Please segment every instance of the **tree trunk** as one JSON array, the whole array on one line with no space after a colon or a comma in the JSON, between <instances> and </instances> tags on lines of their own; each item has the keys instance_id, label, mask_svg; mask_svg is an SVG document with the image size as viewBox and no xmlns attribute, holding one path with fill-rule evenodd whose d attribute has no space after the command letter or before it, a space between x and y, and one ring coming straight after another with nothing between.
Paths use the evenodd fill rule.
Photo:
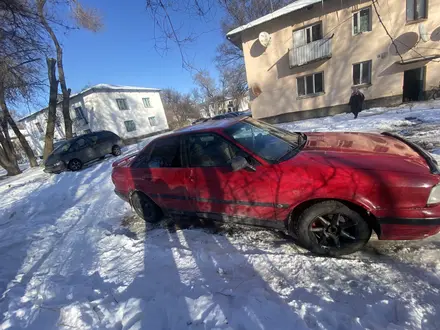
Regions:
<instances>
[{"instance_id":1,"label":"tree trunk","mask_svg":"<svg viewBox=\"0 0 440 330\"><path fill-rule=\"evenodd\" d=\"M21 173L21 171L19 167L14 153L11 153L7 142L2 129L0 129L0 166L4 168L9 176L16 175Z\"/></svg>"},{"instance_id":2,"label":"tree trunk","mask_svg":"<svg viewBox=\"0 0 440 330\"><path fill-rule=\"evenodd\" d=\"M9 161L10 161L18 166L17 159L14 146L13 145L10 136L9 137L8 125L7 121L3 113L1 113L0 118L0 126L1 130L0 137L0 143L2 146L4 150Z\"/></svg>"},{"instance_id":3,"label":"tree trunk","mask_svg":"<svg viewBox=\"0 0 440 330\"><path fill-rule=\"evenodd\" d=\"M0 89L0 107L3 111L3 114L9 124L20 142L28 158L31 167L35 167L39 165L34 154L28 142L19 129L11 115L7 106L4 94L4 90Z\"/></svg>"},{"instance_id":4,"label":"tree trunk","mask_svg":"<svg viewBox=\"0 0 440 330\"><path fill-rule=\"evenodd\" d=\"M55 72L56 60L52 58L47 58L48 76L49 80L50 90L48 110L47 125L46 129L45 142L43 154L43 159L46 160L49 155L53 150L53 142L55 126L57 101L58 82L56 79Z\"/></svg>"},{"instance_id":5,"label":"tree trunk","mask_svg":"<svg viewBox=\"0 0 440 330\"><path fill-rule=\"evenodd\" d=\"M4 168L7 172L8 177L9 176L12 176L20 174L21 172L20 168L9 162L1 158L1 155L0 158L0 166Z\"/></svg>"},{"instance_id":6,"label":"tree trunk","mask_svg":"<svg viewBox=\"0 0 440 330\"><path fill-rule=\"evenodd\" d=\"M62 92L63 97L62 104L62 111L64 119L65 129L65 135L66 139L70 139L73 137L72 122L69 109L70 105L70 96L71 90L67 88L64 71L63 64L63 51L54 32L48 23L44 14L44 7L46 3L46 0L38 0L37 4L38 14L41 22L46 30L49 34L55 46L57 54L57 64L59 80Z\"/></svg>"}]
</instances>

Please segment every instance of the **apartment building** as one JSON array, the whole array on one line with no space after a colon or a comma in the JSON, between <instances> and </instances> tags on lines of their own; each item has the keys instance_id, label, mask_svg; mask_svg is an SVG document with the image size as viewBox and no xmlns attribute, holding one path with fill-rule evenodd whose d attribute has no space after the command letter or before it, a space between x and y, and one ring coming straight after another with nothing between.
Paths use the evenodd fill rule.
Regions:
<instances>
[{"instance_id":1,"label":"apartment building","mask_svg":"<svg viewBox=\"0 0 440 330\"><path fill-rule=\"evenodd\" d=\"M298 0L270 14L230 31L226 38L243 50L248 83L251 91L251 109L255 118L264 118L270 122L282 122L330 115L349 111L347 104L353 88L359 88L366 96L366 107L393 105L409 101L424 100L433 86L440 86L440 0L322 0ZM258 38L263 31L263 38Z\"/></svg>"},{"instance_id":2,"label":"apartment building","mask_svg":"<svg viewBox=\"0 0 440 330\"><path fill-rule=\"evenodd\" d=\"M150 135L168 130L168 125L160 95L160 89L139 87L98 84L71 96L70 101L70 114L73 121L73 129L74 135L78 135L103 130L112 131L128 142ZM44 136L46 131L47 115L47 107L18 120L26 138L37 155L41 155L44 147ZM54 140L61 140L65 138L64 123L61 108L61 102L57 108L57 115Z\"/></svg>"}]
</instances>

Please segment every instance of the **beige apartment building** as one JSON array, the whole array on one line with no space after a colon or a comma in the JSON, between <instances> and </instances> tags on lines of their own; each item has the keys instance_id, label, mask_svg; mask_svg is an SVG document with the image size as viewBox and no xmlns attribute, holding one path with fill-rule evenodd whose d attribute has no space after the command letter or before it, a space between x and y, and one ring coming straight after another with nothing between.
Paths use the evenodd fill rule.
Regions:
<instances>
[{"instance_id":1,"label":"beige apartment building","mask_svg":"<svg viewBox=\"0 0 440 330\"><path fill-rule=\"evenodd\" d=\"M255 118L264 118L270 122L281 122L335 114L349 111L348 102L353 88L358 88L365 94L367 107L395 105L403 102L424 100L433 86L440 86L440 0L378 0L374 1L356 0L298 0L270 14L230 31L226 37L237 46L243 49L248 83L252 94L251 108ZM258 38L262 32L266 32L266 38ZM267 45L268 34L271 40Z\"/></svg>"}]
</instances>

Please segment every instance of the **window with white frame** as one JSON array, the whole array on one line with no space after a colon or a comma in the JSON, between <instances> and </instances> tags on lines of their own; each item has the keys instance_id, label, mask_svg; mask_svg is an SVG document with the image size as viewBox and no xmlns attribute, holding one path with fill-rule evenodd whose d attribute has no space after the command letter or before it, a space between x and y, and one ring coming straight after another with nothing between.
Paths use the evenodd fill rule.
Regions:
<instances>
[{"instance_id":1,"label":"window with white frame","mask_svg":"<svg viewBox=\"0 0 440 330\"><path fill-rule=\"evenodd\" d=\"M365 8L353 14L353 35L365 32L371 31L371 8L369 7L370 8Z\"/></svg>"},{"instance_id":2,"label":"window with white frame","mask_svg":"<svg viewBox=\"0 0 440 330\"><path fill-rule=\"evenodd\" d=\"M303 29L297 30L293 32L293 47L297 48L306 44L322 39L322 26L321 22L307 27Z\"/></svg>"},{"instance_id":3,"label":"window with white frame","mask_svg":"<svg viewBox=\"0 0 440 330\"><path fill-rule=\"evenodd\" d=\"M148 117L148 119L151 127L152 126L156 126L158 125L157 120L155 116L151 116L153 117Z\"/></svg>"},{"instance_id":4,"label":"window with white frame","mask_svg":"<svg viewBox=\"0 0 440 330\"><path fill-rule=\"evenodd\" d=\"M151 105L150 98L148 97L146 98L144 98L142 99L144 107L146 108L150 108L152 107Z\"/></svg>"},{"instance_id":5,"label":"window with white frame","mask_svg":"<svg viewBox=\"0 0 440 330\"><path fill-rule=\"evenodd\" d=\"M321 73L317 73L297 78L297 88L298 96L304 96L317 94L325 92L324 91L324 76L323 72L319 72Z\"/></svg>"},{"instance_id":6,"label":"window with white frame","mask_svg":"<svg viewBox=\"0 0 440 330\"><path fill-rule=\"evenodd\" d=\"M136 125L134 121L132 120L127 120L129 121L124 121L124 122L127 132L131 132L136 130Z\"/></svg>"},{"instance_id":7,"label":"window with white frame","mask_svg":"<svg viewBox=\"0 0 440 330\"><path fill-rule=\"evenodd\" d=\"M371 84L371 70L372 62L371 60L363 62L354 64L353 65L353 85L356 86L356 85Z\"/></svg>"},{"instance_id":8,"label":"window with white frame","mask_svg":"<svg viewBox=\"0 0 440 330\"><path fill-rule=\"evenodd\" d=\"M122 99L116 99L116 100L119 110L127 110L129 109L127 104L126 99L120 98Z\"/></svg>"}]
</instances>

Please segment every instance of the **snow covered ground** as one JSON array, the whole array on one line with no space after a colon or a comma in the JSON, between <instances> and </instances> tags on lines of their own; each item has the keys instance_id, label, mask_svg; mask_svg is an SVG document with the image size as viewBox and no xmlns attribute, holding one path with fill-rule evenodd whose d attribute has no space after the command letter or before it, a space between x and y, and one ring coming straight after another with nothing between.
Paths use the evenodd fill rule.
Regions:
<instances>
[{"instance_id":1,"label":"snow covered ground","mask_svg":"<svg viewBox=\"0 0 440 330\"><path fill-rule=\"evenodd\" d=\"M28 169L21 175L12 178L0 177L0 329L13 329L284 329L440 329L440 237L436 236L423 241L405 242L381 242L373 239L363 251L345 258L335 259L317 257L298 247L281 233L237 227L219 228L190 228L168 221L160 225L148 226L133 214L129 206L114 195L110 176L112 157L76 173L46 174L40 169ZM436 128L440 121L440 105L420 104L412 109L378 109L362 112L359 119L353 120L351 114L281 125L292 130L310 130L405 131L409 137L433 149L438 148L439 136ZM131 146L125 154L141 147Z\"/></svg>"}]
</instances>

